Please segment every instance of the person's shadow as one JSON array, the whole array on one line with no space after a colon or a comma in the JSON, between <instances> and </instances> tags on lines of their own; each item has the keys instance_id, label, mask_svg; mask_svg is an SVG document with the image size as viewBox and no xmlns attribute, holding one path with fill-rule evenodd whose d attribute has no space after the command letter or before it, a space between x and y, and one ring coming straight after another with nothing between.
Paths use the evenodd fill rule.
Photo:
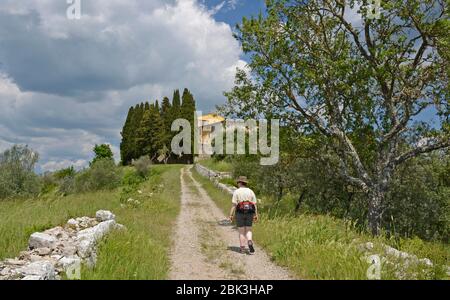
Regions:
<instances>
[{"instance_id":1,"label":"person's shadow","mask_svg":"<svg viewBox=\"0 0 450 300\"><path fill-rule=\"evenodd\" d=\"M227 250L235 252L240 254L241 252L241 251L240 247L234 246L229 246L228 245Z\"/></svg>"}]
</instances>

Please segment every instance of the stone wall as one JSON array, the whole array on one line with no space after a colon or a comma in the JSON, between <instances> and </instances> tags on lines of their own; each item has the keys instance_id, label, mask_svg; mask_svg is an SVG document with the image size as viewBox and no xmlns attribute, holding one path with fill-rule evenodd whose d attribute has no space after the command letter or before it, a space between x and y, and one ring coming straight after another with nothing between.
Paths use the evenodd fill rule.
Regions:
<instances>
[{"instance_id":1,"label":"stone wall","mask_svg":"<svg viewBox=\"0 0 450 300\"><path fill-rule=\"evenodd\" d=\"M227 193L232 195L236 189L236 187L224 184L219 182L220 180L221 179L226 178L230 178L232 177L231 173L225 172L217 172L209 169L197 163L196 162L195 167L196 169L199 174L210 179L214 184L216 186Z\"/></svg>"},{"instance_id":2,"label":"stone wall","mask_svg":"<svg viewBox=\"0 0 450 300\"><path fill-rule=\"evenodd\" d=\"M124 229L124 226L116 223L114 214L109 211L101 210L96 213L96 218L82 217L71 219L63 226L59 226L42 232L33 233L30 237L27 251L22 251L18 257L0 262L0 280L51 280L60 279L64 273L70 278L69 272L79 272L79 267L84 264L91 268L96 264L97 256L97 242L112 230L119 229Z\"/></svg>"}]
</instances>

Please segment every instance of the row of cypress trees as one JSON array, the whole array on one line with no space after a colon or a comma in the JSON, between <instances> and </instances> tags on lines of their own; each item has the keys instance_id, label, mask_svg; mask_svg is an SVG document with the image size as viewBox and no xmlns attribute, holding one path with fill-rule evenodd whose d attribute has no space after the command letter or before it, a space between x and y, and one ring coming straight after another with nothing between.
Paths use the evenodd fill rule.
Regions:
<instances>
[{"instance_id":1,"label":"row of cypress trees","mask_svg":"<svg viewBox=\"0 0 450 300\"><path fill-rule=\"evenodd\" d=\"M168 97L164 97L161 103L157 100L153 103L141 103L129 109L127 117L121 133L122 137L122 141L120 145L121 159L123 165L129 165L133 159L137 159L143 156L148 156L154 160L159 157L165 157L165 161L172 157L171 161L177 162L181 160L184 161L192 161L192 156L185 156L181 158L176 158L171 155L170 147L171 141L176 132L171 132L171 125L173 121L179 118L183 118L190 121L193 129L194 115L196 108L195 100L192 94L188 89L184 89L181 98L179 90L174 90L172 103Z\"/></svg>"}]
</instances>

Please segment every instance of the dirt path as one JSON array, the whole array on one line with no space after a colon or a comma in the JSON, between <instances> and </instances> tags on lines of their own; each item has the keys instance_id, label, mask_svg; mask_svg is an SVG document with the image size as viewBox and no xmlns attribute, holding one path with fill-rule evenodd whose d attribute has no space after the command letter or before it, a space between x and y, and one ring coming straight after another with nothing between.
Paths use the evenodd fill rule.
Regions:
<instances>
[{"instance_id":1,"label":"dirt path","mask_svg":"<svg viewBox=\"0 0 450 300\"><path fill-rule=\"evenodd\" d=\"M189 166L181 171L181 187L182 191L181 206L181 211L177 221L173 247L171 255L172 265L168 279L191 279L195 280L204 279L252 279L256 280L269 279L294 279L289 272L271 262L266 253L256 245L256 255L245 255L238 253L239 245L237 232L231 225L224 225L225 216L210 198L206 192L192 176Z\"/></svg>"}]
</instances>

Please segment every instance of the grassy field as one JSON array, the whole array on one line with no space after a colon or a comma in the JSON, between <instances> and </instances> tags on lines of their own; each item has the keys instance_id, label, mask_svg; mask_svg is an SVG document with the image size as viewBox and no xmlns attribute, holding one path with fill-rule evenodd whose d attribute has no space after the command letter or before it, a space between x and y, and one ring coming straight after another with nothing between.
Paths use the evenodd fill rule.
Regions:
<instances>
[{"instance_id":1,"label":"grassy field","mask_svg":"<svg viewBox=\"0 0 450 300\"><path fill-rule=\"evenodd\" d=\"M69 218L87 215L94 216L96 211L100 209L110 210L116 214L118 222L126 226L128 230L119 232L113 232L99 245L98 260L95 270L82 270L82 279L165 279L169 268L168 251L171 245L170 234L172 230L172 226L179 211L180 188L179 173L181 166L177 165L170 166L154 166L150 179L144 182L139 188L142 193L135 192L130 195L133 199L138 200L141 204L125 205L120 201L121 189L110 192L100 192L40 199L0 201L0 259L17 256L20 251L26 249L28 238L31 233L64 224Z\"/></svg>"},{"instance_id":2,"label":"grassy field","mask_svg":"<svg viewBox=\"0 0 450 300\"><path fill-rule=\"evenodd\" d=\"M223 160L219 161L217 161L213 158L206 158L208 159L203 159L197 162L200 164L211 170L212 170L220 172L231 172L233 169L232 164Z\"/></svg>"},{"instance_id":3,"label":"grassy field","mask_svg":"<svg viewBox=\"0 0 450 300\"><path fill-rule=\"evenodd\" d=\"M389 240L384 237L374 238L368 234L360 233L351 223L328 216L321 216L304 214L298 215L269 215L263 206L260 210L261 218L254 228L255 241L266 249L275 262L290 269L300 278L309 279L367 279L368 264L362 256L358 249L360 244L370 241L374 243L377 251L382 243L416 255L420 258L426 257L432 260L435 265L432 272L424 274L412 268L404 271L408 274L417 273L417 277L421 279L445 279L446 275L442 267L449 262L450 247L441 243L435 243L425 242L419 239L411 239ZM228 215L231 203L231 196L218 189L208 180L193 170L193 177L199 181L210 196L224 212ZM382 279L395 279L394 270L387 265L382 265Z\"/></svg>"}]
</instances>

